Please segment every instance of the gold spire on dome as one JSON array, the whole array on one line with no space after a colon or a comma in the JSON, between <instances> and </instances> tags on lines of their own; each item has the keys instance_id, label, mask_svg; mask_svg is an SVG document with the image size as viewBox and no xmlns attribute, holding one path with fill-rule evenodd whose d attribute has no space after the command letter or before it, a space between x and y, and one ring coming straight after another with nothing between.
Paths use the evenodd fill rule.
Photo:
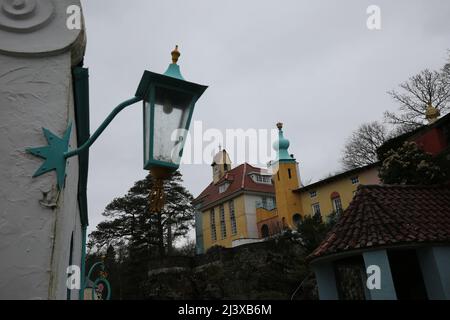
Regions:
<instances>
[{"instance_id":1,"label":"gold spire on dome","mask_svg":"<svg viewBox=\"0 0 450 320\"><path fill-rule=\"evenodd\" d=\"M180 53L178 50L178 45L176 45L174 50L171 52L172 58L173 65L174 64L176 64L181 54Z\"/></svg>"},{"instance_id":2,"label":"gold spire on dome","mask_svg":"<svg viewBox=\"0 0 450 320\"><path fill-rule=\"evenodd\" d=\"M432 106L431 101L426 108L426 110L425 114L426 118L430 124L436 121L440 115L440 113L438 109Z\"/></svg>"}]
</instances>

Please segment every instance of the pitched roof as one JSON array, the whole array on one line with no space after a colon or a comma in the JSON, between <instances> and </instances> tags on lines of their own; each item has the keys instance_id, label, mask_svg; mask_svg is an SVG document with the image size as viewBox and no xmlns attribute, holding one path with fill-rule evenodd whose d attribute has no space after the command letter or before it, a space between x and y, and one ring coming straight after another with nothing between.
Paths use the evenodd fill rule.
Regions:
<instances>
[{"instance_id":1,"label":"pitched roof","mask_svg":"<svg viewBox=\"0 0 450 320\"><path fill-rule=\"evenodd\" d=\"M196 199L194 199L193 203L201 203L201 207L204 208L211 204L229 196L234 193L240 191L245 191L267 193L273 193L275 192L273 184L260 183L254 182L249 173L260 173L264 171L263 169L252 166L248 163L244 163L226 172L224 176L216 183L211 182ZM226 182L230 183L228 187L223 193L219 193L219 186Z\"/></svg>"},{"instance_id":2,"label":"pitched roof","mask_svg":"<svg viewBox=\"0 0 450 320\"><path fill-rule=\"evenodd\" d=\"M293 190L293 192L304 192L315 188L324 184L326 184L332 181L338 180L344 177L355 175L364 171L372 169L380 166L380 162L377 162L370 164L360 167L352 169L342 172L330 177L324 179L299 188Z\"/></svg>"},{"instance_id":3,"label":"pitched roof","mask_svg":"<svg viewBox=\"0 0 450 320\"><path fill-rule=\"evenodd\" d=\"M336 224L318 247L307 259L310 260L332 254L361 249L406 244L415 245L423 243L450 243L450 185L428 186L379 185L359 186L354 199L338 220Z\"/></svg>"}]
</instances>

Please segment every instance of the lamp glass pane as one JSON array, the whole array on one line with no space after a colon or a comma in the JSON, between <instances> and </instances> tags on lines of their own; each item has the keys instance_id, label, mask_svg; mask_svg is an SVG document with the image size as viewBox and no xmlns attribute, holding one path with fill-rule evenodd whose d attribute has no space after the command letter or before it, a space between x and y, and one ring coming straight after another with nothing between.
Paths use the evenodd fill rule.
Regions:
<instances>
[{"instance_id":1,"label":"lamp glass pane","mask_svg":"<svg viewBox=\"0 0 450 320\"><path fill-rule=\"evenodd\" d=\"M153 148L153 159L155 160L178 164L180 161L180 152L185 142L187 121L189 116L192 96L188 94L165 88L155 87L154 121Z\"/></svg>"},{"instance_id":2,"label":"lamp glass pane","mask_svg":"<svg viewBox=\"0 0 450 320\"><path fill-rule=\"evenodd\" d=\"M144 104L144 155L144 163L147 163L149 159L150 137L150 103L146 102Z\"/></svg>"}]
</instances>

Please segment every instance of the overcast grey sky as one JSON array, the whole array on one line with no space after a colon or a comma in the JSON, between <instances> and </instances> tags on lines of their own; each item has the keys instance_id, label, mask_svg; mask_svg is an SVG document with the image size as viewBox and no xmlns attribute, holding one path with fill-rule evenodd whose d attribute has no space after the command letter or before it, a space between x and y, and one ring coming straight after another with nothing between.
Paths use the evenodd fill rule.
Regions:
<instances>
[{"instance_id":1,"label":"overcast grey sky","mask_svg":"<svg viewBox=\"0 0 450 320\"><path fill-rule=\"evenodd\" d=\"M181 56L179 62L183 76L188 80L210 86L197 104L193 119L203 121L203 127L224 130L228 128L273 128L277 121L283 121L285 134L291 141L290 152L295 154L304 181L317 180L340 168L339 158L346 139L363 121L382 120L383 110L396 110L397 106L386 93L410 76L425 68L438 69L445 63L450 43L450 1L375 1L316 1L284 0L276 1L186 0L182 1L154 0L83 0L88 42L84 65L90 69L91 127L92 133L116 105L134 95L135 90L144 69L163 73L170 62L170 52L176 43L180 46ZM91 148L88 188L90 231L103 219L101 212L112 199L123 195L138 180L144 178L147 172L142 169L142 105L136 104L120 114ZM186 187L196 196L212 180L211 165L181 165ZM366 28L366 8L373 3L381 8L381 30L371 31Z\"/></svg>"}]
</instances>

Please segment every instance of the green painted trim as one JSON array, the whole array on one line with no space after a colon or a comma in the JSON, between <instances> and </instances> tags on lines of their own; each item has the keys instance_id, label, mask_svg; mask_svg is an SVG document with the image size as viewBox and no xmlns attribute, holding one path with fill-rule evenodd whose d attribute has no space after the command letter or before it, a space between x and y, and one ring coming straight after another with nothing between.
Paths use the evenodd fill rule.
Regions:
<instances>
[{"instance_id":1,"label":"green painted trim","mask_svg":"<svg viewBox=\"0 0 450 320\"><path fill-rule=\"evenodd\" d=\"M183 76L181 74L179 65L173 63L171 64L170 64L164 74L164 75L182 80L184 80Z\"/></svg>"},{"instance_id":2,"label":"green painted trim","mask_svg":"<svg viewBox=\"0 0 450 320\"><path fill-rule=\"evenodd\" d=\"M174 171L178 169L179 168L179 164L174 164L176 163L162 161L160 160L150 159L145 163L144 168L146 170L148 170L153 167L164 167L170 169Z\"/></svg>"},{"instance_id":3,"label":"green painted trim","mask_svg":"<svg viewBox=\"0 0 450 320\"><path fill-rule=\"evenodd\" d=\"M81 277L80 282L79 300L84 300L84 292L86 284L85 270L86 262L86 247L87 229L87 225L82 225L82 233L81 242L82 240L81 247L81 259L80 263L81 267L80 276Z\"/></svg>"},{"instance_id":4,"label":"green painted trim","mask_svg":"<svg viewBox=\"0 0 450 320\"><path fill-rule=\"evenodd\" d=\"M74 97L77 140L77 146L84 144L90 137L89 94L89 72L87 68L75 67L72 72L74 87ZM80 218L82 225L88 225L87 185L89 162L89 150L85 150L79 154L78 158L79 166L78 191L78 199L80 214Z\"/></svg>"},{"instance_id":5,"label":"green painted trim","mask_svg":"<svg viewBox=\"0 0 450 320\"><path fill-rule=\"evenodd\" d=\"M152 160L154 156L154 138L154 113L155 93L155 85L151 83L149 95L150 110L149 121L150 121L149 128L149 141L148 158L148 162L152 161ZM145 169L149 169L151 168L147 168Z\"/></svg>"},{"instance_id":6,"label":"green painted trim","mask_svg":"<svg viewBox=\"0 0 450 320\"><path fill-rule=\"evenodd\" d=\"M144 100L148 97L151 85L152 84L156 84L159 86L168 86L177 90L183 90L192 94L198 95L199 98L208 87L206 86L190 82L169 76L152 72L147 70L145 70L139 83L138 88L135 94L136 97L139 97Z\"/></svg>"},{"instance_id":7,"label":"green painted trim","mask_svg":"<svg viewBox=\"0 0 450 320\"><path fill-rule=\"evenodd\" d=\"M147 150L146 141L146 102L144 99L143 104L142 112L143 120L143 127L142 125L143 131L143 163L147 162L146 161Z\"/></svg>"}]
</instances>

